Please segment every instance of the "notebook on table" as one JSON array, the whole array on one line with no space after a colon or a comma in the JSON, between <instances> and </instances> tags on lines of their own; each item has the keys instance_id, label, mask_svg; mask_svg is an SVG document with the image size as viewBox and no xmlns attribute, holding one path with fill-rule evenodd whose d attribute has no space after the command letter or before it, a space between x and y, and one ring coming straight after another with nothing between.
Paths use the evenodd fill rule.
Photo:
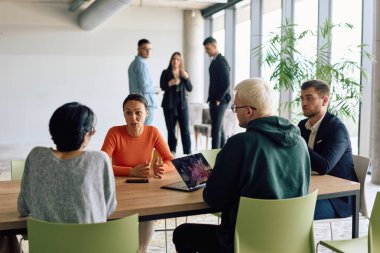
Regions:
<instances>
[{"instance_id":1,"label":"notebook on table","mask_svg":"<svg viewBox=\"0 0 380 253\"><path fill-rule=\"evenodd\" d=\"M205 187L207 179L211 173L212 169L211 167L205 158L201 153L191 155L171 160L174 166L180 175L182 180L178 182L168 185L160 187L163 189L168 189L182 191L190 192Z\"/></svg>"}]
</instances>

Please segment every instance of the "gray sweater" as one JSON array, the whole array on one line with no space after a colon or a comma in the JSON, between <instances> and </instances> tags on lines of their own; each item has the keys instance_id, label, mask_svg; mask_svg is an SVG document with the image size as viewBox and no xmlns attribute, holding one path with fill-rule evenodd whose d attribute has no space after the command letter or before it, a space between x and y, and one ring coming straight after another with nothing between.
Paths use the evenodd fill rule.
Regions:
<instances>
[{"instance_id":1,"label":"gray sweater","mask_svg":"<svg viewBox=\"0 0 380 253\"><path fill-rule=\"evenodd\" d=\"M27 158L24 172L21 184L21 189L18 201L18 210L21 216L26 216L30 215L35 218L47 221L67 223L88 223L105 222L108 216L112 214L116 207L115 182L111 164L107 155L100 151L87 151L78 157L66 160L62 160L56 157L50 148L40 147L35 147L30 153Z\"/></svg>"}]
</instances>

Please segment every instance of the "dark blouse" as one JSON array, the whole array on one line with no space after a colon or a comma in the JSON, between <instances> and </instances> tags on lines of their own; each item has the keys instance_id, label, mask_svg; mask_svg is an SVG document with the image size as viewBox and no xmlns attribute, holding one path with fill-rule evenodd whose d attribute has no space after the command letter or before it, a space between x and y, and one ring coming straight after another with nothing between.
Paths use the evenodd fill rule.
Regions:
<instances>
[{"instance_id":1,"label":"dark blouse","mask_svg":"<svg viewBox=\"0 0 380 253\"><path fill-rule=\"evenodd\" d=\"M180 78L180 84L175 86L169 86L168 82L175 77L170 69L166 69L161 73L160 83L160 87L164 92L164 94L161 106L165 109L176 109L176 104L180 104L182 110L187 108L187 92L191 92L193 88L190 79Z\"/></svg>"}]
</instances>

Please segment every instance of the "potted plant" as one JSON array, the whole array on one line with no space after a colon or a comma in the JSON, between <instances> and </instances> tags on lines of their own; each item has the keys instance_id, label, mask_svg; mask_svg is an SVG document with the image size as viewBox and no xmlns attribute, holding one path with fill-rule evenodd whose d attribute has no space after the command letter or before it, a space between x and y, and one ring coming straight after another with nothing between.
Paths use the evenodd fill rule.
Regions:
<instances>
[{"instance_id":1,"label":"potted plant","mask_svg":"<svg viewBox=\"0 0 380 253\"><path fill-rule=\"evenodd\" d=\"M268 41L253 49L253 53L258 57L260 65L266 65L274 70L270 77L270 81L275 83L275 89L281 91L290 89L294 92L299 92L301 84L306 80L315 79L319 79L327 81L330 85L331 93L329 111L340 117L348 119L356 120L358 115L358 106L360 102L362 86L359 78L355 77L352 73L359 73L366 78L366 71L361 67L360 62L356 62L345 58L332 62L329 51L331 47L332 41L331 35L333 29L341 28L344 29L353 29L353 26L349 24L342 24L334 25L327 20L322 27L318 27L316 33L310 30L306 30L299 33L295 32L296 24L288 23L280 27L278 32L272 33ZM310 57L304 55L297 50L297 46L304 42L311 36L316 36L318 35L322 37L323 44L318 47L314 56ZM300 105L300 100L298 95L296 98L280 106L286 107L289 111L293 113L293 108ZM373 56L364 50L365 45L357 45L354 49L358 50L367 57L373 60ZM354 54L353 49L347 47L347 54ZM301 113L298 109L296 114Z\"/></svg>"}]
</instances>

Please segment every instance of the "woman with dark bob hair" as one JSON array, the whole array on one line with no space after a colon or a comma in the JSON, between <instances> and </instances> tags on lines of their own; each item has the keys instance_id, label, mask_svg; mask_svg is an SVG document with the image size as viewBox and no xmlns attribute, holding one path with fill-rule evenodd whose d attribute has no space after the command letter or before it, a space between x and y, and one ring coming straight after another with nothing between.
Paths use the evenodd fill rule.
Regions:
<instances>
[{"instance_id":1,"label":"woman with dark bob hair","mask_svg":"<svg viewBox=\"0 0 380 253\"><path fill-rule=\"evenodd\" d=\"M21 189L18 201L18 210L21 216L26 216L30 215L35 218L51 222L70 223L88 223L105 222L108 216L112 214L116 208L115 183L110 160L104 152L98 151L85 151L85 147L94 133L95 115L91 109L86 106L76 102L72 102L59 107L53 114L49 123L49 128L52 139L56 145L56 149L44 147L34 147L27 157L21 184Z\"/></svg>"},{"instance_id":2,"label":"woman with dark bob hair","mask_svg":"<svg viewBox=\"0 0 380 253\"><path fill-rule=\"evenodd\" d=\"M153 176L160 179L166 171L174 169L171 161L173 158L168 146L157 128L153 126L144 125L144 122L149 113L147 100L142 95L136 94L129 94L123 103L123 111L126 124L112 127L108 132L106 136L102 147L102 151L106 152L112 160L112 165L115 176L120 176L141 177L145 178L149 177L151 164L153 168ZM139 232L140 248L139 252L146 252L150 240L153 233L153 221L139 222ZM161 164L158 159L152 161L152 153L155 148L162 160Z\"/></svg>"}]
</instances>

